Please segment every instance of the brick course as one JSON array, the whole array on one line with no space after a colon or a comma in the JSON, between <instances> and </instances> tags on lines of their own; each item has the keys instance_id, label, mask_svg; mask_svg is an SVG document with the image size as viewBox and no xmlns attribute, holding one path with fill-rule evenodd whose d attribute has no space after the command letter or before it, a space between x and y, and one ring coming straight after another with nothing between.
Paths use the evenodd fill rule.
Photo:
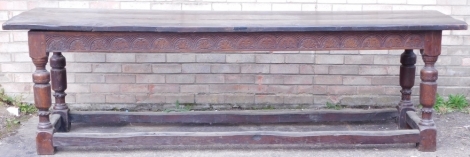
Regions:
<instances>
[{"instance_id":1,"label":"brick course","mask_svg":"<svg viewBox=\"0 0 470 157\"><path fill-rule=\"evenodd\" d=\"M69 84L66 101L73 106L108 103L125 104L143 103L164 105L151 105L151 109L160 109L176 102L206 105L229 104L248 108L266 105L292 105L302 105L306 107L324 106L326 102L340 103L344 105L396 105L400 98L398 79L400 55L404 50L357 50L352 51L312 51L221 53L100 53L64 53L67 59L67 80ZM28 9L39 7L66 8L100 8L123 9L164 10L244 11L341 11L391 10L437 10L470 23L470 1L466 0L226 0L182 1L178 0L156 1L149 0L129 1L66 1L52 0L46 1L4 0L0 2L0 24L12 17ZM0 30L0 85L10 94L22 94L26 96L26 101L32 102L31 74L35 69L28 55L27 38L27 31L10 31ZM462 31L444 31L442 53L436 65L440 75L438 92L442 95L451 94L470 94L470 30ZM414 50L417 55L417 75L424 64L418 50ZM415 97L418 91L419 78L417 76L413 93Z\"/></svg>"}]
</instances>

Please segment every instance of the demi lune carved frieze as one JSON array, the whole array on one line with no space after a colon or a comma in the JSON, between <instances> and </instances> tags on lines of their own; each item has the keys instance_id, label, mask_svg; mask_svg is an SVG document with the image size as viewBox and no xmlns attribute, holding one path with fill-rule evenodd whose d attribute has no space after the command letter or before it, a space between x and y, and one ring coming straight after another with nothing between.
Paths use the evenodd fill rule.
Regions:
<instances>
[{"instance_id":1,"label":"demi lune carved frieze","mask_svg":"<svg viewBox=\"0 0 470 157\"><path fill-rule=\"evenodd\" d=\"M424 33L420 32L293 32L285 32L237 33L143 33L109 32L92 33L88 32L45 32L46 37L47 51L76 52L92 51L93 52L200 52L250 50L251 51L291 51L324 50L352 50L359 49L363 50L394 49L420 49L424 47Z\"/></svg>"}]
</instances>

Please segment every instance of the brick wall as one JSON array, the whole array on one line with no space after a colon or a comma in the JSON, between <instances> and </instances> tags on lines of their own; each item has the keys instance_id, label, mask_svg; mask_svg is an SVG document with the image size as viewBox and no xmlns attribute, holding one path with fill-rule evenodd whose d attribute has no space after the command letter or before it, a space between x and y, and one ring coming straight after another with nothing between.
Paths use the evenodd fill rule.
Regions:
<instances>
[{"instance_id":1,"label":"brick wall","mask_svg":"<svg viewBox=\"0 0 470 157\"><path fill-rule=\"evenodd\" d=\"M73 107L82 109L143 108L159 109L170 106L178 100L181 103L196 103L198 108L265 107L269 105L279 108L317 107L324 106L327 101L347 105L393 106L397 104L400 95L398 83L399 61L400 50L382 51L328 51L306 52L277 52L197 54L172 54L168 53L146 54L64 53L68 61L67 67L69 84L66 99ZM72 8L101 8L158 10L271 11L350 11L373 10L437 10L470 23L470 0L193 0L139 1L125 0L103 1L95 0L85 1L81 0L71 1L47 0L40 1L0 0L0 24L23 11L37 7ZM32 101L31 72L35 69L28 56L27 35L25 31L8 31L0 30L0 84L11 95L23 95L27 101ZM444 31L442 54L437 64L440 75L438 92L442 95L460 93L468 95L470 88L470 30L464 31ZM420 70L423 64L419 57L417 66ZM413 92L416 103L417 85ZM420 82L417 77L416 85Z\"/></svg>"}]
</instances>

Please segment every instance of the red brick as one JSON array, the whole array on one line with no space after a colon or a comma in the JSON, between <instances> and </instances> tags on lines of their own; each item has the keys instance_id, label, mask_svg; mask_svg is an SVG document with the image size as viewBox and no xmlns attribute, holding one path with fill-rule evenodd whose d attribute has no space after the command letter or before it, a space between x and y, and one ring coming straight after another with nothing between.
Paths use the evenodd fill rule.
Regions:
<instances>
[{"instance_id":1,"label":"red brick","mask_svg":"<svg viewBox=\"0 0 470 157\"><path fill-rule=\"evenodd\" d=\"M146 94L144 95L136 95L136 103L149 103L153 104L158 103L165 103L166 101L165 102L165 97L164 95L156 94L149 94L151 95Z\"/></svg>"},{"instance_id":2,"label":"red brick","mask_svg":"<svg viewBox=\"0 0 470 157\"><path fill-rule=\"evenodd\" d=\"M234 74L228 74L224 75L225 77L225 83L255 83L255 76L253 75Z\"/></svg>"},{"instance_id":3,"label":"red brick","mask_svg":"<svg viewBox=\"0 0 470 157\"><path fill-rule=\"evenodd\" d=\"M382 76L380 77L372 77L371 80L371 84L374 85L398 85L399 81L399 77L397 76Z\"/></svg>"},{"instance_id":4,"label":"red brick","mask_svg":"<svg viewBox=\"0 0 470 157\"><path fill-rule=\"evenodd\" d=\"M124 73L152 73L152 68L150 64L126 64L122 65L123 74Z\"/></svg>"},{"instance_id":5,"label":"red brick","mask_svg":"<svg viewBox=\"0 0 470 157\"><path fill-rule=\"evenodd\" d=\"M105 76L106 78L106 83L135 83L136 81L136 76L134 75L109 75Z\"/></svg>"},{"instance_id":6,"label":"red brick","mask_svg":"<svg viewBox=\"0 0 470 157\"><path fill-rule=\"evenodd\" d=\"M106 98L104 94L98 94L94 93L92 94L76 94L76 102L79 103L102 103L106 102Z\"/></svg>"},{"instance_id":7,"label":"red brick","mask_svg":"<svg viewBox=\"0 0 470 157\"><path fill-rule=\"evenodd\" d=\"M134 93L148 93L149 91L149 85L145 84L123 84L121 85L120 86L120 90L121 92Z\"/></svg>"},{"instance_id":8,"label":"red brick","mask_svg":"<svg viewBox=\"0 0 470 157\"><path fill-rule=\"evenodd\" d=\"M210 104L221 104L225 102L224 99L224 95L216 94L196 94L195 97L195 103Z\"/></svg>"},{"instance_id":9,"label":"red brick","mask_svg":"<svg viewBox=\"0 0 470 157\"><path fill-rule=\"evenodd\" d=\"M216 85L212 84L209 86L211 94L212 93L254 93L265 93L267 88L267 86L263 85L252 85L240 84L232 85L228 84L224 84Z\"/></svg>"},{"instance_id":10,"label":"red brick","mask_svg":"<svg viewBox=\"0 0 470 157\"><path fill-rule=\"evenodd\" d=\"M106 95L106 103L135 103L136 101L136 99L134 95L121 95L114 94L110 95Z\"/></svg>"},{"instance_id":11,"label":"red brick","mask_svg":"<svg viewBox=\"0 0 470 157\"><path fill-rule=\"evenodd\" d=\"M293 85L269 85L267 91L267 93L278 93L293 94L297 93L297 86Z\"/></svg>"},{"instance_id":12,"label":"red brick","mask_svg":"<svg viewBox=\"0 0 470 157\"><path fill-rule=\"evenodd\" d=\"M180 88L180 92L185 93L208 93L209 91L209 85L181 85Z\"/></svg>"},{"instance_id":13,"label":"red brick","mask_svg":"<svg viewBox=\"0 0 470 157\"><path fill-rule=\"evenodd\" d=\"M313 82L313 77L310 75L286 75L288 76L283 76L284 84L312 84Z\"/></svg>"},{"instance_id":14,"label":"red brick","mask_svg":"<svg viewBox=\"0 0 470 157\"><path fill-rule=\"evenodd\" d=\"M283 82L283 77L280 75L257 75L256 78L256 84L260 85L263 84L282 84Z\"/></svg>"},{"instance_id":15,"label":"red brick","mask_svg":"<svg viewBox=\"0 0 470 157\"><path fill-rule=\"evenodd\" d=\"M116 93L120 92L120 85L118 84L90 84L90 88L92 93Z\"/></svg>"},{"instance_id":16,"label":"red brick","mask_svg":"<svg viewBox=\"0 0 470 157\"><path fill-rule=\"evenodd\" d=\"M319 85L298 85L297 88L298 93L301 94L327 94L327 87L329 86Z\"/></svg>"},{"instance_id":17,"label":"red brick","mask_svg":"<svg viewBox=\"0 0 470 157\"><path fill-rule=\"evenodd\" d=\"M250 95L242 94L228 94L227 96L226 94L224 98L225 102L225 103L234 104L253 104L255 103L254 98L255 100L255 96L251 94Z\"/></svg>"},{"instance_id":18,"label":"red brick","mask_svg":"<svg viewBox=\"0 0 470 157\"><path fill-rule=\"evenodd\" d=\"M387 73L387 67L385 66L360 66L359 69L359 74L364 75L386 75Z\"/></svg>"},{"instance_id":19,"label":"red brick","mask_svg":"<svg viewBox=\"0 0 470 157\"><path fill-rule=\"evenodd\" d=\"M280 95L255 95L255 103L258 104L283 104L284 102L284 97Z\"/></svg>"},{"instance_id":20,"label":"red brick","mask_svg":"<svg viewBox=\"0 0 470 157\"><path fill-rule=\"evenodd\" d=\"M329 86L328 89L328 94L339 94L337 95L345 94L352 95L356 94L357 88L352 86Z\"/></svg>"},{"instance_id":21,"label":"red brick","mask_svg":"<svg viewBox=\"0 0 470 157\"><path fill-rule=\"evenodd\" d=\"M175 94L173 95L165 95L165 100L166 98L165 102L168 103L176 103L177 100L180 103L195 103L195 101L194 94Z\"/></svg>"},{"instance_id":22,"label":"red brick","mask_svg":"<svg viewBox=\"0 0 470 157\"><path fill-rule=\"evenodd\" d=\"M224 83L224 75L212 74L200 74L196 75L196 83Z\"/></svg>"},{"instance_id":23,"label":"red brick","mask_svg":"<svg viewBox=\"0 0 470 157\"><path fill-rule=\"evenodd\" d=\"M179 86L178 84L153 84L149 85L150 94L151 93L178 93L180 91Z\"/></svg>"},{"instance_id":24,"label":"red brick","mask_svg":"<svg viewBox=\"0 0 470 157\"><path fill-rule=\"evenodd\" d=\"M136 75L136 83L165 83L165 75L151 74L138 74L140 75Z\"/></svg>"},{"instance_id":25,"label":"red brick","mask_svg":"<svg viewBox=\"0 0 470 157\"><path fill-rule=\"evenodd\" d=\"M303 105L308 105L313 104L314 100L312 95L290 95L288 96L284 96L284 104Z\"/></svg>"},{"instance_id":26,"label":"red brick","mask_svg":"<svg viewBox=\"0 0 470 157\"><path fill-rule=\"evenodd\" d=\"M299 73L302 74L315 74L314 68L315 70L315 65L306 65L302 64L301 66L300 64L299 70L300 68Z\"/></svg>"}]
</instances>

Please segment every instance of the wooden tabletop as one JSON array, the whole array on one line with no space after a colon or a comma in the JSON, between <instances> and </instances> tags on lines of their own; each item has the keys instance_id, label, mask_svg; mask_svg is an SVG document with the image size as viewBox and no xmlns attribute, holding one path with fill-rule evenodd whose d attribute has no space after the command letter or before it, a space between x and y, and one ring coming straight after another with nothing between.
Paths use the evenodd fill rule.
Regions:
<instances>
[{"instance_id":1,"label":"wooden tabletop","mask_svg":"<svg viewBox=\"0 0 470 157\"><path fill-rule=\"evenodd\" d=\"M171 11L125 10L83 9L67 9L37 8L22 13L14 17L3 24L3 30L42 30L65 31L112 31L135 32L274 32L305 31L363 31L410 30L463 30L467 29L467 24L462 21L454 19L437 11L385 11L333 12L227 12L205 11Z\"/></svg>"}]
</instances>

